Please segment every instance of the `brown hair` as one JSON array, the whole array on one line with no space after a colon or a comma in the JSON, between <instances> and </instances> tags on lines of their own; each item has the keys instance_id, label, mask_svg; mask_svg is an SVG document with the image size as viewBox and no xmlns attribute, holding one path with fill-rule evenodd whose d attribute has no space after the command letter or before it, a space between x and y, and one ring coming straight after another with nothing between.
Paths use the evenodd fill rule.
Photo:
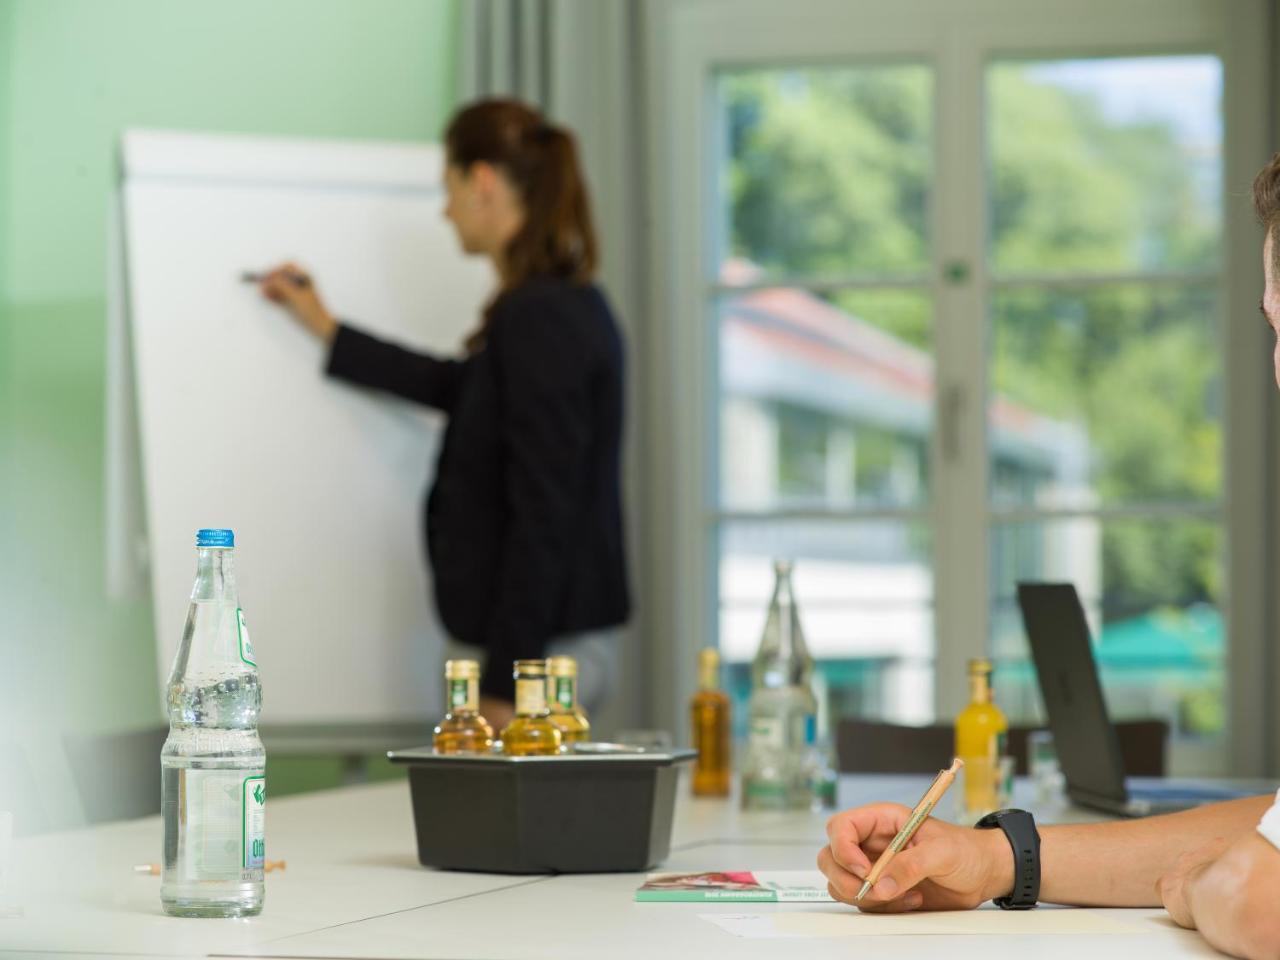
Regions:
<instances>
[{"instance_id":1,"label":"brown hair","mask_svg":"<svg viewBox=\"0 0 1280 960\"><path fill-rule=\"evenodd\" d=\"M444 133L448 163L467 171L477 162L486 162L500 169L515 187L525 209L524 224L507 246L507 277L495 300L486 308L480 328L466 339L467 352L473 352L483 345L494 304L503 294L538 276L550 276L581 284L591 282L597 266L597 246L586 185L581 172L575 138L567 129L548 123L538 111L518 100L490 99L474 103L455 114Z\"/></svg>"},{"instance_id":2,"label":"brown hair","mask_svg":"<svg viewBox=\"0 0 1280 960\"><path fill-rule=\"evenodd\" d=\"M1280 153L1276 153L1264 168L1260 170L1253 183L1253 201L1256 214L1266 233L1272 240L1272 269L1276 276L1280 278Z\"/></svg>"}]
</instances>

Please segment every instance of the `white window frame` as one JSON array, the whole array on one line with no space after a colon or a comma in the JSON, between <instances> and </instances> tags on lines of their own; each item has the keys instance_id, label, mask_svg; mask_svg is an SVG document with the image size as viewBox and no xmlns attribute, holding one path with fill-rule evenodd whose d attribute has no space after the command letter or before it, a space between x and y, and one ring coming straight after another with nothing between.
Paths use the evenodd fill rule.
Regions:
<instances>
[{"instance_id":1,"label":"white window frame","mask_svg":"<svg viewBox=\"0 0 1280 960\"><path fill-rule=\"evenodd\" d=\"M696 649L715 640L718 552L713 519L718 515L716 441L718 390L716 343L705 305L715 272L714 168L718 158L709 133L715 120L712 76L718 67L756 63L929 62L954 82L935 85L935 172L944 157L954 183L969 187L933 193L930 240L935 266L961 259L971 267L969 283L949 286L932 271L937 403L931 458L937 677L963 678L965 661L988 650L989 509L986 404L988 263L978 223L986 222L983 70L995 57L1107 56L1211 50L1224 58L1224 154L1223 356L1226 397L1224 511L1226 539L1230 770L1242 776L1280 770L1280 740L1265 733L1279 727L1280 710L1267 695L1267 679L1280 676L1269 635L1280 608L1270 600L1266 579L1277 523L1267 493L1277 473L1269 426L1277 420L1266 335L1255 309L1261 289L1261 231L1253 222L1246 191L1254 173L1270 154L1269 17L1265 0L999 0L787 0L647 0L644 19L648 88L650 260L654 292L646 346L647 504L651 539L647 604L652 632L651 712L654 722L687 735L685 705L693 690ZM951 717L962 705L963 683L937 682L934 710ZM1272 451L1262 465L1257 451Z\"/></svg>"}]
</instances>

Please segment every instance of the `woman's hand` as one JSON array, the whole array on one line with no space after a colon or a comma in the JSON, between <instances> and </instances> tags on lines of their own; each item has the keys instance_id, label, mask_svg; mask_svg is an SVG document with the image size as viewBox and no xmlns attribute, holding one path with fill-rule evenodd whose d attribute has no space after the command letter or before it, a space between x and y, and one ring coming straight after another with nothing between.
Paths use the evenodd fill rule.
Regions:
<instances>
[{"instance_id":1,"label":"woman's hand","mask_svg":"<svg viewBox=\"0 0 1280 960\"><path fill-rule=\"evenodd\" d=\"M261 292L268 299L285 307L303 327L326 343L331 342L336 333L338 325L321 300L314 282L304 269L295 263L290 262L278 266L265 274L261 281Z\"/></svg>"},{"instance_id":2,"label":"woman's hand","mask_svg":"<svg viewBox=\"0 0 1280 960\"><path fill-rule=\"evenodd\" d=\"M1002 831L965 829L930 818L925 821L906 848L897 854L881 878L860 903L854 900L873 864L913 812L905 806L887 803L867 805L834 815L827 824L829 844L819 852L818 867L828 879L831 897L869 912L903 912L917 909L936 910L971 909L994 897L1007 895L1013 886L1013 853Z\"/></svg>"}]
</instances>

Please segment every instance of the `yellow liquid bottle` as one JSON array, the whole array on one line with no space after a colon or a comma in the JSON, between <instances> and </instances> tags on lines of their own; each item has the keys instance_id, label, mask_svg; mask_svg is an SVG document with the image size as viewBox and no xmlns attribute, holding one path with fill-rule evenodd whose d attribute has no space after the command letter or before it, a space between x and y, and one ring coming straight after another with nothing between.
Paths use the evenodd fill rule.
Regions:
<instances>
[{"instance_id":1,"label":"yellow liquid bottle","mask_svg":"<svg viewBox=\"0 0 1280 960\"><path fill-rule=\"evenodd\" d=\"M478 662L469 660L449 660L444 664L449 711L441 722L434 729L433 745L436 752L441 754L486 753L491 750L493 739L492 727L478 711L478 687L480 672Z\"/></svg>"},{"instance_id":2,"label":"yellow liquid bottle","mask_svg":"<svg viewBox=\"0 0 1280 960\"><path fill-rule=\"evenodd\" d=\"M563 744L590 741L590 724L585 712L578 703L577 690L578 667L574 658L566 656L554 656L547 659L548 695L551 722L560 730Z\"/></svg>"},{"instance_id":3,"label":"yellow liquid bottle","mask_svg":"<svg viewBox=\"0 0 1280 960\"><path fill-rule=\"evenodd\" d=\"M504 752L511 756L552 755L559 753L562 740L561 732L551 720L546 695L547 673L545 660L517 660L514 665L516 715L502 731L501 738Z\"/></svg>"},{"instance_id":4,"label":"yellow liquid bottle","mask_svg":"<svg viewBox=\"0 0 1280 960\"><path fill-rule=\"evenodd\" d=\"M963 789L964 819L976 819L997 809L999 761L1005 750L1008 724L1003 712L992 702L991 679L993 665L989 659L969 660L970 703L958 716L956 722L956 755L964 760Z\"/></svg>"},{"instance_id":5,"label":"yellow liquid bottle","mask_svg":"<svg viewBox=\"0 0 1280 960\"><path fill-rule=\"evenodd\" d=\"M728 796L730 792L731 768L730 732L731 726L731 704L728 696L719 689L719 654L714 648L701 650L699 660L700 690L695 693L690 702L693 743L697 752L692 779L693 794L699 796Z\"/></svg>"}]
</instances>

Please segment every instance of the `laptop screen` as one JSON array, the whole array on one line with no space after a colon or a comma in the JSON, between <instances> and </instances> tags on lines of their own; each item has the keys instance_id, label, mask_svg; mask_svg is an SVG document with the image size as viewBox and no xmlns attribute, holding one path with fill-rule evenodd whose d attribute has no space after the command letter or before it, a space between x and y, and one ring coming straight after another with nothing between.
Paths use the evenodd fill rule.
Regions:
<instances>
[{"instance_id":1,"label":"laptop screen","mask_svg":"<svg viewBox=\"0 0 1280 960\"><path fill-rule=\"evenodd\" d=\"M1123 802L1127 799L1123 763L1116 734L1108 715L1092 651L1087 621L1075 587L1070 584L1018 583L1018 599L1036 667L1040 687L1061 768L1069 789Z\"/></svg>"}]
</instances>

